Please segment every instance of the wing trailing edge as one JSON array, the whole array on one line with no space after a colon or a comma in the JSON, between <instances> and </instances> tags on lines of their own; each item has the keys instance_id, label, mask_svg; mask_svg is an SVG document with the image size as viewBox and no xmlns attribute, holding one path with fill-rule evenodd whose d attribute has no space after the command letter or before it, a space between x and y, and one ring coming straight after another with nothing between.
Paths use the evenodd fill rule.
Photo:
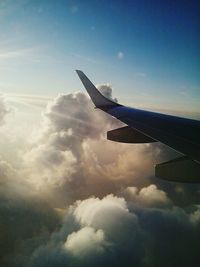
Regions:
<instances>
[{"instance_id":1,"label":"wing trailing edge","mask_svg":"<svg viewBox=\"0 0 200 267\"><path fill-rule=\"evenodd\" d=\"M200 165L195 161L185 156L177 158L176 158L166 162L159 164L156 165L155 170L155 176L165 180L178 182L193 183L199 183L200 179Z\"/></svg>"},{"instance_id":2,"label":"wing trailing edge","mask_svg":"<svg viewBox=\"0 0 200 267\"><path fill-rule=\"evenodd\" d=\"M112 141L126 143L133 143L137 144L142 143L150 143L155 142L157 141L136 130L128 126L127 126L116 129L112 130L111 130L107 132L107 139Z\"/></svg>"}]
</instances>

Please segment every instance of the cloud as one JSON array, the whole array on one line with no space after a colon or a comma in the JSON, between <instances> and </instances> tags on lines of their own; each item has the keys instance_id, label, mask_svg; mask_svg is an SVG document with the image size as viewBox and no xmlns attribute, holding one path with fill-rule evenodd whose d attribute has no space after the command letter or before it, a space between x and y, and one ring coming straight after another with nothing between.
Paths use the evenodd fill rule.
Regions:
<instances>
[{"instance_id":1,"label":"cloud","mask_svg":"<svg viewBox=\"0 0 200 267\"><path fill-rule=\"evenodd\" d=\"M25 194L26 194L26 189L28 189L28 184L27 184L22 180L21 180L17 171L11 164L6 161L2 159L0 161L0 196L4 196L11 198L11 199L17 195L17 196L21 196ZM18 182L15 181L17 180Z\"/></svg>"},{"instance_id":2,"label":"cloud","mask_svg":"<svg viewBox=\"0 0 200 267\"><path fill-rule=\"evenodd\" d=\"M49 255L52 266L62 266L69 265L73 267L78 266L138 266L146 267L149 266L168 266L170 260L170 266L177 266L181 262L181 266L196 266L198 259L198 236L196 236L196 229L199 229L200 225L193 224L190 219L191 213L186 213L183 209L176 207L165 208L145 207L142 202L138 207L132 201L113 195L108 195L101 199L93 197L82 201L77 201L68 211L62 226L59 232L53 234L50 241L46 245L39 248L34 252L30 261L30 266L49 266L49 261L45 255ZM191 250L187 243L193 241ZM158 190L157 194L160 194Z\"/></svg>"},{"instance_id":3,"label":"cloud","mask_svg":"<svg viewBox=\"0 0 200 267\"><path fill-rule=\"evenodd\" d=\"M2 155L0 162L0 183L1 215L0 221L4 235L1 241L3 259L1 265L6 267L15 266L37 267L66 266L76 267L93 266L137 266L145 267L154 266L168 266L169 261L172 266L191 266L198 261L199 207L192 204L198 204L198 187L186 186L162 181L154 177L154 164L159 161L163 161L172 154L159 144L146 145L137 145L123 144L107 141L105 135L106 131L122 126L121 123L99 110L95 110L89 98L81 93L60 95L49 103L43 114L41 125L33 135L27 137L32 141L26 143L27 150L20 151L21 159L20 165L13 165L5 160ZM99 87L103 94L113 100L111 85L104 85ZM64 212L64 218L60 218Z\"/></svg>"},{"instance_id":4,"label":"cloud","mask_svg":"<svg viewBox=\"0 0 200 267\"><path fill-rule=\"evenodd\" d=\"M44 114L43 126L40 132L39 137L33 144L32 148L24 155L26 174L31 177L31 181L41 188L56 186L71 188L74 183L80 182L79 187L84 183L84 173L83 158L84 154L83 149L84 143L88 140L97 140L101 138L104 127L112 122L105 118L105 116L95 114L90 100L84 94L78 93L77 94L61 95L48 105L46 112Z\"/></svg>"},{"instance_id":5,"label":"cloud","mask_svg":"<svg viewBox=\"0 0 200 267\"><path fill-rule=\"evenodd\" d=\"M142 78L146 77L146 73L142 72L137 72L136 71L135 76L140 77L144 77Z\"/></svg>"},{"instance_id":6,"label":"cloud","mask_svg":"<svg viewBox=\"0 0 200 267\"><path fill-rule=\"evenodd\" d=\"M153 184L143 188L140 190L136 187L126 187L128 188L124 189L123 194L124 195L129 199L132 201L137 202L140 204L142 204L148 207L149 206L157 207L161 206L167 206L171 204L172 204L170 200L167 196L166 192L162 191L164 190L159 190L156 185Z\"/></svg>"},{"instance_id":7,"label":"cloud","mask_svg":"<svg viewBox=\"0 0 200 267\"><path fill-rule=\"evenodd\" d=\"M50 194L51 198L56 197L56 202L73 202L78 198L82 199L94 194L97 196L103 196L109 193L118 191L122 182L132 184L136 183L143 184L148 172L150 177L153 173L153 163L160 153L160 148L150 145L144 145L134 146L106 141L106 131L121 126L120 122L99 110L94 110L93 105L88 97L82 93L74 93L76 94L60 95L53 101L49 103L44 114L44 118L41 129L39 129L34 142L31 149L24 155L24 176L28 176L30 181L40 190L42 194ZM103 94L112 99L112 88L108 85L102 85L98 88Z\"/></svg>"},{"instance_id":8,"label":"cloud","mask_svg":"<svg viewBox=\"0 0 200 267\"><path fill-rule=\"evenodd\" d=\"M76 53L73 53L72 56L78 59L81 59L79 60L86 62L84 61L91 63L91 64L95 64L99 62L98 61L88 56L84 56ZM92 29L93 31L93 28Z\"/></svg>"},{"instance_id":9,"label":"cloud","mask_svg":"<svg viewBox=\"0 0 200 267\"><path fill-rule=\"evenodd\" d=\"M66 241L64 244L65 249L70 252L73 256L82 258L87 257L91 255L94 257L96 257L104 253L104 251L107 245L108 245L106 241L105 242L105 237L104 232L100 229L96 231L91 227L85 227L76 232L74 232L68 236Z\"/></svg>"},{"instance_id":10,"label":"cloud","mask_svg":"<svg viewBox=\"0 0 200 267\"><path fill-rule=\"evenodd\" d=\"M104 230L104 226L110 224L110 227L112 227L112 221L118 220L129 217L126 202L123 198L119 198L113 195L108 195L101 200L98 198L90 198L86 200L76 202L76 210L75 208L73 215L74 213L75 218L81 225L88 226L94 226L97 228L103 228ZM112 216L109 216L110 212L112 213ZM105 218L107 218L107 221L105 221ZM98 220L95 219L98 218ZM132 215L131 218L132 220Z\"/></svg>"},{"instance_id":11,"label":"cloud","mask_svg":"<svg viewBox=\"0 0 200 267\"><path fill-rule=\"evenodd\" d=\"M5 101L4 97L2 96L0 96L0 125L4 124L5 118L8 113L11 112L11 109L10 109Z\"/></svg>"},{"instance_id":12,"label":"cloud","mask_svg":"<svg viewBox=\"0 0 200 267\"><path fill-rule=\"evenodd\" d=\"M1 61L8 60L13 60L22 59L34 61L36 57L36 53L38 56L38 52L40 48L41 47L28 47L26 48L19 48L15 50L12 50L4 49L4 51L0 53L0 57Z\"/></svg>"},{"instance_id":13,"label":"cloud","mask_svg":"<svg viewBox=\"0 0 200 267\"><path fill-rule=\"evenodd\" d=\"M45 201L40 199L39 196L35 197L31 197L19 195L12 191L12 195L3 194L0 191L0 211L1 215L0 222L1 233L0 242L1 249L0 254L0 265L5 267L16 266L25 266L26 259L31 256L33 250L40 246L44 243L49 239L52 232L59 226L60 220L56 213Z\"/></svg>"},{"instance_id":14,"label":"cloud","mask_svg":"<svg viewBox=\"0 0 200 267\"><path fill-rule=\"evenodd\" d=\"M6 94L6 98L7 102L10 102L15 104L19 104L27 106L40 107L45 108L49 100L50 102L52 99L51 97L47 97L38 95L34 95L18 94Z\"/></svg>"},{"instance_id":15,"label":"cloud","mask_svg":"<svg viewBox=\"0 0 200 267\"><path fill-rule=\"evenodd\" d=\"M185 97L189 96L188 95L188 93L184 91L180 91L179 94Z\"/></svg>"},{"instance_id":16,"label":"cloud","mask_svg":"<svg viewBox=\"0 0 200 267\"><path fill-rule=\"evenodd\" d=\"M3 59L8 59L13 58L20 57L24 56L24 51L22 50L19 50L15 51L11 51L5 52L0 54L0 58Z\"/></svg>"},{"instance_id":17,"label":"cloud","mask_svg":"<svg viewBox=\"0 0 200 267\"><path fill-rule=\"evenodd\" d=\"M79 10L79 6L75 4L72 4L70 7L70 11L72 14L76 14Z\"/></svg>"},{"instance_id":18,"label":"cloud","mask_svg":"<svg viewBox=\"0 0 200 267\"><path fill-rule=\"evenodd\" d=\"M60 95L49 103L43 115L43 120L39 129L34 134L33 142L29 145L29 149L23 156L23 176L28 178L29 182L43 195L51 199L55 207L68 203L72 203L78 199L83 199L93 195L98 197L102 197L110 193L115 193L125 186L141 187L148 186L152 181L154 174L154 165L165 160L170 158L171 152L158 143L152 144L135 145L118 143L106 140L106 131L116 128L121 127L122 123L101 111L94 108L89 98L84 93L74 93L76 94ZM97 87L105 96L117 101L112 95L112 87L109 85L102 85ZM154 183L163 184L160 180L154 178ZM175 192L175 188L170 190Z\"/></svg>"},{"instance_id":19,"label":"cloud","mask_svg":"<svg viewBox=\"0 0 200 267\"><path fill-rule=\"evenodd\" d=\"M64 265L70 264L73 266L105 266L110 262L109 266L120 266L117 262L121 256L127 256L130 249L133 249L128 245L135 244L136 246L137 238L137 233L135 233L137 226L137 219L135 215L130 213L126 207L126 203L124 199L119 198L112 195L109 195L102 199L92 198L77 202L72 206L71 206L60 231L52 236L50 243L40 248L34 252L31 260L32 266L46 266L47 262L42 255L49 253L53 256L55 253L54 248L56 248L56 257L51 257L51 263L58 267L60 262ZM135 264L138 260L137 255L141 249L140 245L134 248L131 262ZM130 242L127 238L130 235L131 225L136 229L131 234ZM89 218L86 217L90 214ZM94 209L91 215L90 213ZM69 227L69 221L71 222ZM65 252L65 258L63 255Z\"/></svg>"},{"instance_id":20,"label":"cloud","mask_svg":"<svg viewBox=\"0 0 200 267\"><path fill-rule=\"evenodd\" d=\"M117 53L117 57L120 61L121 60L124 58L124 53L120 51Z\"/></svg>"},{"instance_id":21,"label":"cloud","mask_svg":"<svg viewBox=\"0 0 200 267\"><path fill-rule=\"evenodd\" d=\"M100 84L102 85L97 85L98 90L107 98L108 98L113 101L118 102L117 98L113 98L112 95L112 86L109 84Z\"/></svg>"}]
</instances>

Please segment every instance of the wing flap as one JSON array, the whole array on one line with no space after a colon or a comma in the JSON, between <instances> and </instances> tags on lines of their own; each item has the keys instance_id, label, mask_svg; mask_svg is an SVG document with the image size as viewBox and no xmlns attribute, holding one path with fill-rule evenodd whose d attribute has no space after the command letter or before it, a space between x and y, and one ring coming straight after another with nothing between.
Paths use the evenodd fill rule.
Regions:
<instances>
[{"instance_id":1,"label":"wing flap","mask_svg":"<svg viewBox=\"0 0 200 267\"><path fill-rule=\"evenodd\" d=\"M147 143L156 142L155 140L134 129L128 126L126 126L124 127L112 130L107 132L107 139L112 141L126 143Z\"/></svg>"},{"instance_id":2,"label":"wing flap","mask_svg":"<svg viewBox=\"0 0 200 267\"><path fill-rule=\"evenodd\" d=\"M160 178L165 180L178 182L199 183L200 179L200 164L197 162L192 160L185 156L178 158L159 164L156 165L155 170L155 175Z\"/></svg>"}]
</instances>

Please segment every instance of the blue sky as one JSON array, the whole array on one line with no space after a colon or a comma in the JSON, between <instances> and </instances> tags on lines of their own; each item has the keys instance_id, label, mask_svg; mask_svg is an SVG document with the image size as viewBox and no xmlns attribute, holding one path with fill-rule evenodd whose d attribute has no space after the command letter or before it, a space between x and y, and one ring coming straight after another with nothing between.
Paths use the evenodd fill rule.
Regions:
<instances>
[{"instance_id":1,"label":"blue sky","mask_svg":"<svg viewBox=\"0 0 200 267\"><path fill-rule=\"evenodd\" d=\"M200 60L199 9L198 1L85 1L69 1L65 0L53 1L9 0L5 1L0 0L0 92L18 95L22 94L29 95L55 96L59 93L68 93L83 89L73 69L81 69L96 83L111 83L114 89L114 95L122 102L130 105L186 111L199 112L200 92Z\"/></svg>"}]
</instances>

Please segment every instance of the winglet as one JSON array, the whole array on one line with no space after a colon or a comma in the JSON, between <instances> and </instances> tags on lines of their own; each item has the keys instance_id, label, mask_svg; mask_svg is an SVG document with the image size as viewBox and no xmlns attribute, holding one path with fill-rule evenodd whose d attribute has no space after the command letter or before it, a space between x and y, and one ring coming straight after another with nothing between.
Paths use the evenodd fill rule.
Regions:
<instances>
[{"instance_id":1,"label":"winglet","mask_svg":"<svg viewBox=\"0 0 200 267\"><path fill-rule=\"evenodd\" d=\"M105 110L103 109L112 108L117 106L121 106L120 104L116 103L113 101L103 96L94 85L81 70L76 70L77 73L80 79L84 86L91 98L96 107Z\"/></svg>"}]
</instances>

